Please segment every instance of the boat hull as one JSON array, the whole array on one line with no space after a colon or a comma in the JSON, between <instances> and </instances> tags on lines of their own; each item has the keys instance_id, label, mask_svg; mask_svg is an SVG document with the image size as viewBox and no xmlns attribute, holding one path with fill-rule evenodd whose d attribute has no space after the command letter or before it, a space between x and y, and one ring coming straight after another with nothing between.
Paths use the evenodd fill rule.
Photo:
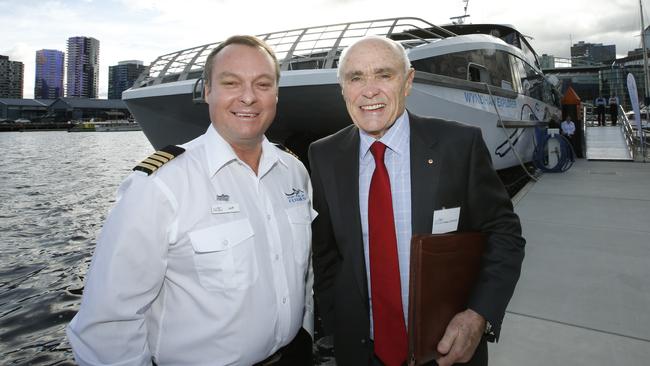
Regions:
<instances>
[{"instance_id":1,"label":"boat hull","mask_svg":"<svg viewBox=\"0 0 650 366\"><path fill-rule=\"evenodd\" d=\"M491 96L485 94L435 86L416 82L407 101L407 109L419 115L454 120L479 127L490 152L496 169L504 169L532 159L535 120L544 118L533 117L529 126L503 129L492 104L484 102ZM280 88L276 118L266 134L270 141L283 144L293 151L307 164L307 150L311 142L336 132L352 123L346 110L339 86L335 84L318 84L318 85L284 86ZM184 93L125 99L126 104L140 124L144 133L155 148L159 149L170 144L182 144L204 133L209 124L208 106L204 103L192 103L191 89ZM525 97L521 96L504 101L497 101L502 118L509 120L519 120L534 114L526 113L529 104ZM517 154L512 152L511 142Z\"/></svg>"}]
</instances>

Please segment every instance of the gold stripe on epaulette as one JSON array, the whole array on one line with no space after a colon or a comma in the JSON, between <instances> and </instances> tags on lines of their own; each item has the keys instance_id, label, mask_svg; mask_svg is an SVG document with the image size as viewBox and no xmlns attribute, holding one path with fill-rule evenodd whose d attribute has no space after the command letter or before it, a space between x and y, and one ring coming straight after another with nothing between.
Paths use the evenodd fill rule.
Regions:
<instances>
[{"instance_id":1,"label":"gold stripe on epaulette","mask_svg":"<svg viewBox=\"0 0 650 366\"><path fill-rule=\"evenodd\" d=\"M184 152L185 150L179 146L169 145L154 153L145 159L135 167L133 169L134 171L137 170L145 172L148 175L150 175L161 167L168 162Z\"/></svg>"},{"instance_id":2,"label":"gold stripe on epaulette","mask_svg":"<svg viewBox=\"0 0 650 366\"><path fill-rule=\"evenodd\" d=\"M143 163L148 163L152 165L154 165L158 168L162 166L165 162L163 162L150 158L145 158L147 159L143 160Z\"/></svg>"},{"instance_id":3,"label":"gold stripe on epaulette","mask_svg":"<svg viewBox=\"0 0 650 366\"><path fill-rule=\"evenodd\" d=\"M145 168L151 170L151 172L152 172L158 169L158 167L147 163L143 161L144 162L139 163L137 166Z\"/></svg>"},{"instance_id":4,"label":"gold stripe on epaulette","mask_svg":"<svg viewBox=\"0 0 650 366\"><path fill-rule=\"evenodd\" d=\"M160 151L156 151L154 154L168 159L169 160L173 159L175 156L171 154L164 151L158 150Z\"/></svg>"},{"instance_id":5,"label":"gold stripe on epaulette","mask_svg":"<svg viewBox=\"0 0 650 366\"><path fill-rule=\"evenodd\" d=\"M164 164L171 160L164 157L157 155L155 153L151 155L148 158L159 162L163 164Z\"/></svg>"}]
</instances>

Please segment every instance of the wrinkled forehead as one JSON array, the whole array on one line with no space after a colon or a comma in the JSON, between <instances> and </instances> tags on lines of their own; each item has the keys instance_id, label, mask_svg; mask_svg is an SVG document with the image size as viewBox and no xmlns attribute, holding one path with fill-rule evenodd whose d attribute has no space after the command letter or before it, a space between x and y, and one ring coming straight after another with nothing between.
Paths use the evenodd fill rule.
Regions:
<instances>
[{"instance_id":1,"label":"wrinkled forehead","mask_svg":"<svg viewBox=\"0 0 650 366\"><path fill-rule=\"evenodd\" d=\"M351 73L356 73L368 70L390 69L399 70L404 70L405 66L399 46L396 45L387 40L377 39L367 39L358 42L350 46L340 66L344 74Z\"/></svg>"}]
</instances>

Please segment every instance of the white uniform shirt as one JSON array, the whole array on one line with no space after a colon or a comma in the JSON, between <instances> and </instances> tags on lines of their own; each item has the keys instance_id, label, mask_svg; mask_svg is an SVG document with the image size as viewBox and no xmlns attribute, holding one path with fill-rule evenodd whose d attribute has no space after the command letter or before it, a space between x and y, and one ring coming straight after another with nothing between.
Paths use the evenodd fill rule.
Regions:
<instances>
[{"instance_id":1,"label":"white uniform shirt","mask_svg":"<svg viewBox=\"0 0 650 366\"><path fill-rule=\"evenodd\" d=\"M183 146L187 150L149 176L141 172L132 173L120 187L117 204L110 214L100 235L86 282L81 308L68 327L67 333L78 363L82 365L151 365L152 356L158 365L249 365L261 361L292 340L302 326L313 335L312 275L310 255L311 243L311 222L316 214L311 207L311 185L305 168L297 159L264 140L258 174L237 158L230 146L211 125L205 134Z\"/></svg>"},{"instance_id":2,"label":"white uniform shirt","mask_svg":"<svg viewBox=\"0 0 650 366\"><path fill-rule=\"evenodd\" d=\"M570 136L572 136L575 132L575 125L573 121L570 121L566 120L561 123L561 128L564 134Z\"/></svg>"}]
</instances>

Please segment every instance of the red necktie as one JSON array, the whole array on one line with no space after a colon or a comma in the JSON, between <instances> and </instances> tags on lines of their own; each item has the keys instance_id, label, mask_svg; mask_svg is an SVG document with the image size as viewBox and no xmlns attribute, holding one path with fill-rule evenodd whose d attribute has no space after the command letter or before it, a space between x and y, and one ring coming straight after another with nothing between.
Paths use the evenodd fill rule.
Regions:
<instances>
[{"instance_id":1,"label":"red necktie","mask_svg":"<svg viewBox=\"0 0 650 366\"><path fill-rule=\"evenodd\" d=\"M384 161L384 154L387 147L382 143L377 141L372 144L370 149L375 161L376 166L370 184L368 207L369 244L372 308L374 328L374 340L375 354L383 361L386 366L400 366L407 358L407 337L402 304L400 279L394 218L389 176Z\"/></svg>"}]
</instances>

